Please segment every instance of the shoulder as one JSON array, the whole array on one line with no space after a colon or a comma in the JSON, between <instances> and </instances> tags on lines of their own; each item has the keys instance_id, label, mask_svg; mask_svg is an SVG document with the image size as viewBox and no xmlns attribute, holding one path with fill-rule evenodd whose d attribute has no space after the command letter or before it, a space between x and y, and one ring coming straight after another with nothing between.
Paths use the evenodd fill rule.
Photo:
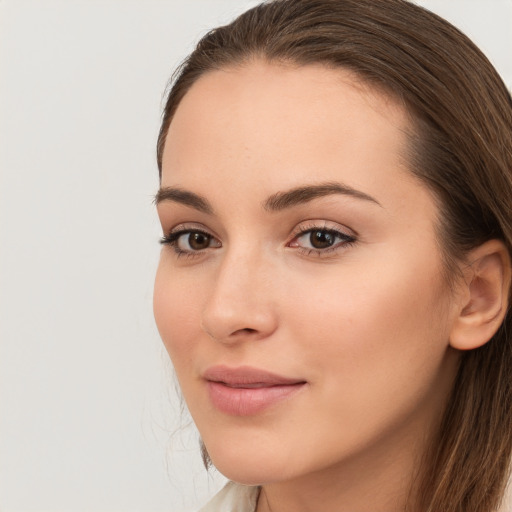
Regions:
<instances>
[{"instance_id":1,"label":"shoulder","mask_svg":"<svg viewBox=\"0 0 512 512\"><path fill-rule=\"evenodd\" d=\"M199 510L199 512L255 512L257 501L259 493L259 487L242 485L232 482L228 482L206 505Z\"/></svg>"}]
</instances>

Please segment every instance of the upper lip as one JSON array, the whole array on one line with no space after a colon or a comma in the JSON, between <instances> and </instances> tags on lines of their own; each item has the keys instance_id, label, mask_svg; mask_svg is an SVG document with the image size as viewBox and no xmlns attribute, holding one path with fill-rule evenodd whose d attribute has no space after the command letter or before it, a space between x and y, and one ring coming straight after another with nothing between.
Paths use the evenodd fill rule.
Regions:
<instances>
[{"instance_id":1,"label":"upper lip","mask_svg":"<svg viewBox=\"0 0 512 512\"><path fill-rule=\"evenodd\" d=\"M283 376L261 369L255 368L248 366L242 366L234 368L222 365L208 368L203 374L203 378L208 381L221 383L231 387L266 387L282 385L291 385L305 383L305 379L295 378L291 378Z\"/></svg>"}]
</instances>

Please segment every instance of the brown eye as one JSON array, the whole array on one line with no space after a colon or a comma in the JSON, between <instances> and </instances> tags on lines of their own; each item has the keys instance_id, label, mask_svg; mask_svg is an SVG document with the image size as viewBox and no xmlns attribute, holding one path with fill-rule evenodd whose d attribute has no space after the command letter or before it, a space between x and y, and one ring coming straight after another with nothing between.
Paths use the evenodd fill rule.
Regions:
<instances>
[{"instance_id":1,"label":"brown eye","mask_svg":"<svg viewBox=\"0 0 512 512\"><path fill-rule=\"evenodd\" d=\"M218 248L222 247L222 243L218 239L206 232L200 230L184 229L163 237L161 243L169 245L179 254L186 253L199 253L202 251L213 248Z\"/></svg>"},{"instance_id":2,"label":"brown eye","mask_svg":"<svg viewBox=\"0 0 512 512\"><path fill-rule=\"evenodd\" d=\"M355 242L356 238L353 236L334 229L322 228L317 228L307 229L303 231L290 242L289 247L294 247L306 251L308 255L316 253L318 255L327 254L330 250L334 251L343 247L348 246Z\"/></svg>"},{"instance_id":3,"label":"brown eye","mask_svg":"<svg viewBox=\"0 0 512 512\"><path fill-rule=\"evenodd\" d=\"M188 234L188 244L191 249L197 251L207 249L210 245L211 239L212 237L210 235L200 232L192 232Z\"/></svg>"},{"instance_id":4,"label":"brown eye","mask_svg":"<svg viewBox=\"0 0 512 512\"><path fill-rule=\"evenodd\" d=\"M323 249L331 247L336 241L336 236L334 232L323 230L316 230L310 232L310 243L313 248L318 249Z\"/></svg>"}]
</instances>

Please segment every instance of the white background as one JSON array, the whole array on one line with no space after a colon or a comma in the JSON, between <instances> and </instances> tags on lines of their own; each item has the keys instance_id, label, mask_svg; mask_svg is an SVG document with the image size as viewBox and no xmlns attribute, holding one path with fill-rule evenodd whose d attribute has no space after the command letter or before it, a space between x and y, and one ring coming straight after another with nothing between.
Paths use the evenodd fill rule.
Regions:
<instances>
[{"instance_id":1,"label":"white background","mask_svg":"<svg viewBox=\"0 0 512 512\"><path fill-rule=\"evenodd\" d=\"M196 436L180 406L170 366L153 324L151 300L153 278L159 251L159 232L151 199L158 185L154 151L165 84L172 70L208 28L228 21L256 1L238 0L117 0L0 0L0 416L0 511L63 512L88 511L177 511L195 509L222 483L222 478L208 476L201 466ZM510 87L512 83L512 0L435 0L420 2L448 18L472 37L490 57Z\"/></svg>"}]
</instances>

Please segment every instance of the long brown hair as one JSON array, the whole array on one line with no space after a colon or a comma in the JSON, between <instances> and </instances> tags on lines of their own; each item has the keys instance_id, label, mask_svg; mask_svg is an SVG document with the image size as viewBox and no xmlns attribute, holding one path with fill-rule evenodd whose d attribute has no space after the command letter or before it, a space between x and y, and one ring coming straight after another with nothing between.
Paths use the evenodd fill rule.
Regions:
<instances>
[{"instance_id":1,"label":"long brown hair","mask_svg":"<svg viewBox=\"0 0 512 512\"><path fill-rule=\"evenodd\" d=\"M254 58L305 65L315 63L350 69L371 85L383 89L403 103L413 119L414 130L410 137L409 153L410 171L435 193L440 209L438 236L444 257L447 279L454 276L456 262L462 261L469 250L493 238L501 239L512 254L512 99L495 69L473 43L453 26L438 16L405 0L273 0L250 9L228 25L214 29L204 36L171 81L157 146L159 172L168 128L181 99L200 76L212 70L244 64ZM491 341L480 348L463 353L456 381L438 432L429 445L419 479L419 497L413 506L415 512L488 512L498 510L507 480L512 449L512 321L508 312L504 322Z\"/></svg>"}]
</instances>

